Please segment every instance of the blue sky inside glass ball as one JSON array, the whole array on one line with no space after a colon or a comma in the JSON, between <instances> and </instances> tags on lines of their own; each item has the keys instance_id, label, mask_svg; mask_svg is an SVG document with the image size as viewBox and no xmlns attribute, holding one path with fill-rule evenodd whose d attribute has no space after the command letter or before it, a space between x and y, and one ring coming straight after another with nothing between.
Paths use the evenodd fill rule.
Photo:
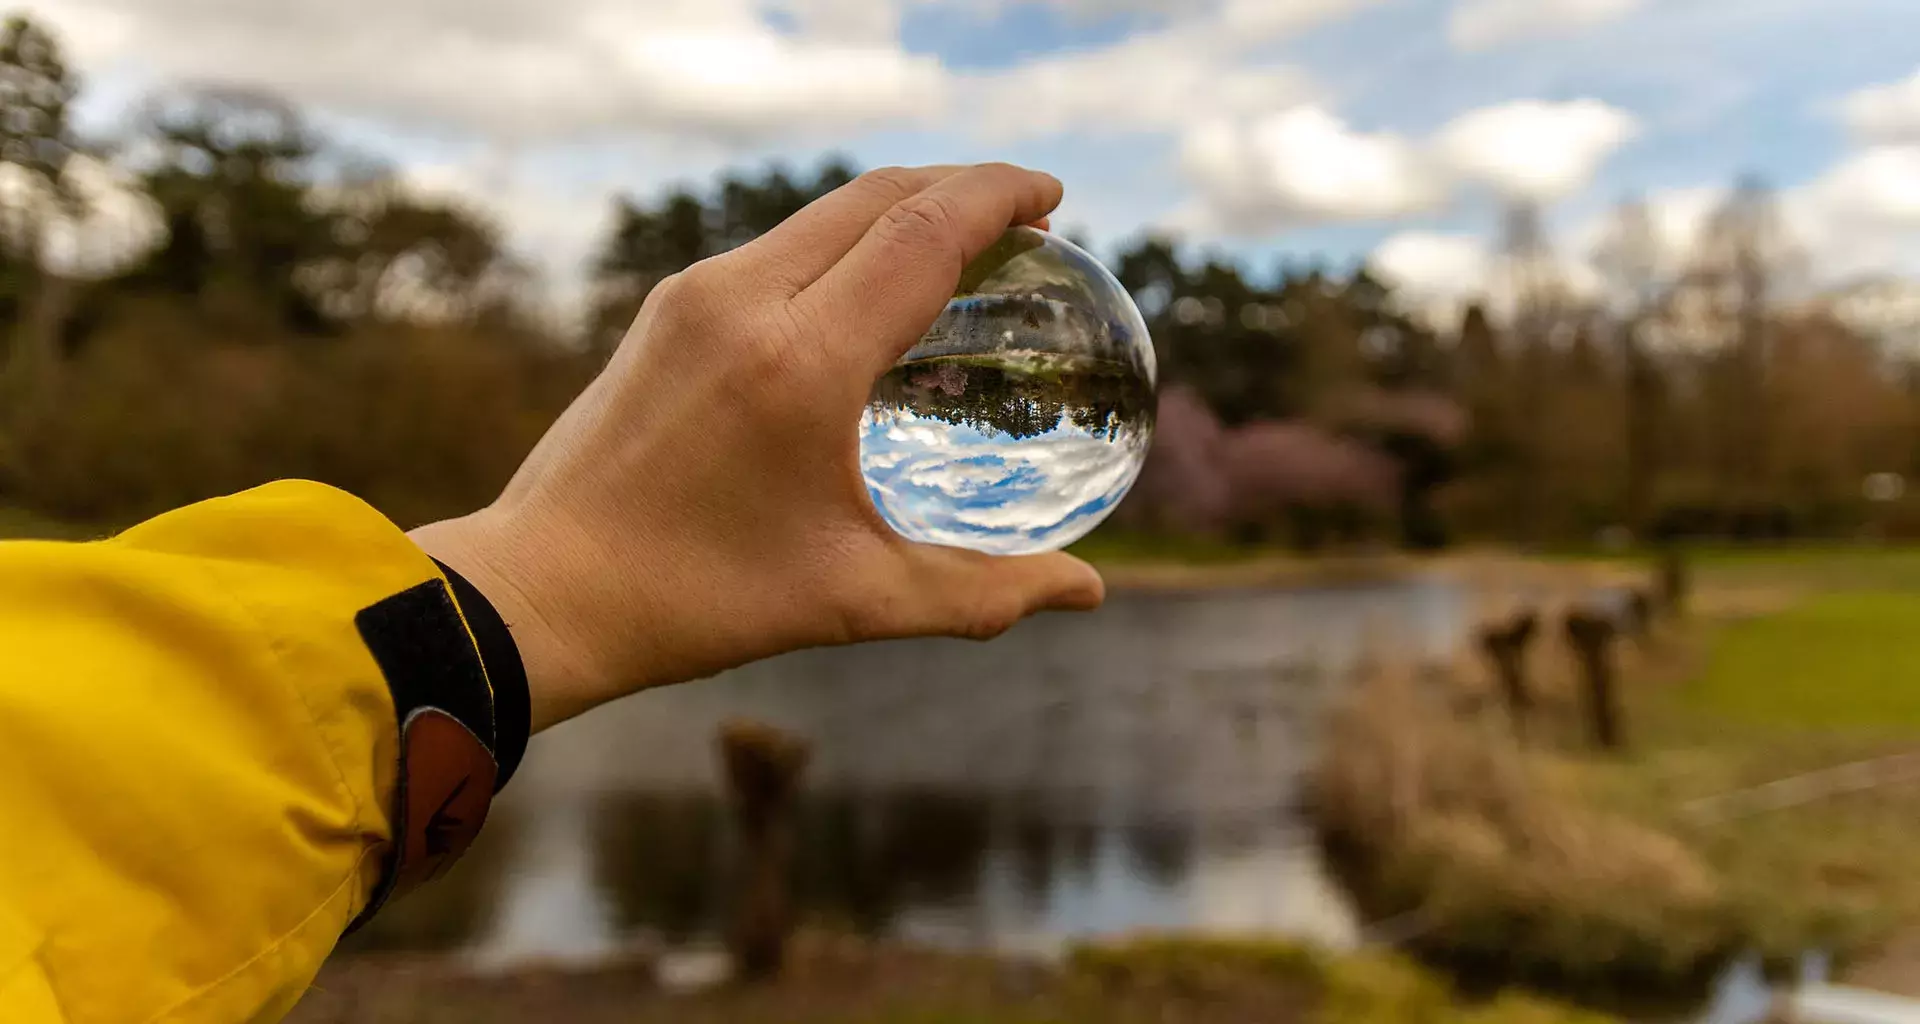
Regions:
<instances>
[{"instance_id":1,"label":"blue sky inside glass ball","mask_svg":"<svg viewBox=\"0 0 1920 1024\"><path fill-rule=\"evenodd\" d=\"M966 426L889 411L864 417L861 427L861 467L876 506L896 529L915 539L1009 553L1058 547L1096 525L1123 499L1144 459L1144 446L1132 447L1091 436L1065 420L1051 432L1020 440Z\"/></svg>"}]
</instances>

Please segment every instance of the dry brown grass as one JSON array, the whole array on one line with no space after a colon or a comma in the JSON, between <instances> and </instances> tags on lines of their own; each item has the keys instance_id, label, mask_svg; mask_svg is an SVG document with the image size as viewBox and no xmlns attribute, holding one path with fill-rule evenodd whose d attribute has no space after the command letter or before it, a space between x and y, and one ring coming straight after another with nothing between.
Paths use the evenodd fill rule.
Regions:
<instances>
[{"instance_id":1,"label":"dry brown grass","mask_svg":"<svg viewBox=\"0 0 1920 1024\"><path fill-rule=\"evenodd\" d=\"M1329 842L1350 862L1366 903L1380 913L1414 915L1421 923L1410 947L1473 974L1583 988L1682 986L1718 964L1736 945L1722 885L1715 871L1693 849L1672 835L1584 800L1555 754L1523 751L1510 738L1503 721L1490 715L1462 715L1404 673L1382 671L1361 685L1336 720L1317 779L1314 806Z\"/></svg>"}]
</instances>

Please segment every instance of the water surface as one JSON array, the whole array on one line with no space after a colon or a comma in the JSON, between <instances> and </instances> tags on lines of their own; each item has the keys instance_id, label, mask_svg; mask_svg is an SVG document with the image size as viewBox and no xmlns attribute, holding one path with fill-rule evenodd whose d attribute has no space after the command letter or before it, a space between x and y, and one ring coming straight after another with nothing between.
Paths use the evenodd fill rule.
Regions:
<instances>
[{"instance_id":1,"label":"water surface","mask_svg":"<svg viewBox=\"0 0 1920 1024\"><path fill-rule=\"evenodd\" d=\"M1354 943L1360 927L1297 812L1301 774L1314 755L1323 714L1362 651L1388 648L1435 657L1459 640L1465 604L1452 584L1421 580L1378 586L1169 595L1119 594L1098 614L1041 616L992 643L927 640L798 653L689 686L643 694L539 736L476 850L441 891L393 914L399 943L453 945L502 965L529 958L593 960L639 938L691 942L714 934L725 913L729 836L711 744L724 718L745 714L798 732L814 743L795 885L804 912L815 921L952 946L1045 952L1073 939L1163 929L1300 936L1338 946ZM441 916L432 928L404 928L406 914Z\"/></svg>"}]
</instances>

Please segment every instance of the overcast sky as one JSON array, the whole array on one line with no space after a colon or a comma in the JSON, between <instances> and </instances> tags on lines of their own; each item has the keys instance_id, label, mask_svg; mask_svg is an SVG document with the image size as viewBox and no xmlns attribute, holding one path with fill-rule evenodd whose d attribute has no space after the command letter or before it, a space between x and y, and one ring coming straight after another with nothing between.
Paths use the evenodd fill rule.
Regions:
<instances>
[{"instance_id":1,"label":"overcast sky","mask_svg":"<svg viewBox=\"0 0 1920 1024\"><path fill-rule=\"evenodd\" d=\"M1804 243L1830 275L1920 270L1920 1L1898 0L41 0L33 8L59 30L88 80L86 123L104 128L147 88L178 78L262 84L308 106L338 137L391 158L424 187L476 195L503 216L519 247L566 278L603 228L610 196L708 180L717 170L780 159L803 167L834 151L863 165L1005 158L1055 172L1068 186L1058 224L1088 234L1103 251L1153 225L1265 267L1282 257L1369 260L1406 285L1439 295L1478 288L1502 197L1538 199L1576 272L1604 208L1631 191L1650 197L1665 228L1680 238L1737 173L1756 172L1775 184Z\"/></svg>"}]
</instances>

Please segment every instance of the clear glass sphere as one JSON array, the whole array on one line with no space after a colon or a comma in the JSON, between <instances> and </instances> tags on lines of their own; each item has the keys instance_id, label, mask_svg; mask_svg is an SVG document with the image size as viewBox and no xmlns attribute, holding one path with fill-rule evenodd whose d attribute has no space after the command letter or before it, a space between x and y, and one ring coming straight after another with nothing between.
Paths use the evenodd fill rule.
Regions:
<instances>
[{"instance_id":1,"label":"clear glass sphere","mask_svg":"<svg viewBox=\"0 0 1920 1024\"><path fill-rule=\"evenodd\" d=\"M1015 228L967 268L955 297L930 330L876 385L860 422L861 467L874 503L887 522L908 539L1005 555L1058 550L1083 537L1108 516L1131 488L1144 462L1154 428L1157 370L1154 352L1142 316L1123 286L1091 255L1061 238L1032 228Z\"/></svg>"}]
</instances>

